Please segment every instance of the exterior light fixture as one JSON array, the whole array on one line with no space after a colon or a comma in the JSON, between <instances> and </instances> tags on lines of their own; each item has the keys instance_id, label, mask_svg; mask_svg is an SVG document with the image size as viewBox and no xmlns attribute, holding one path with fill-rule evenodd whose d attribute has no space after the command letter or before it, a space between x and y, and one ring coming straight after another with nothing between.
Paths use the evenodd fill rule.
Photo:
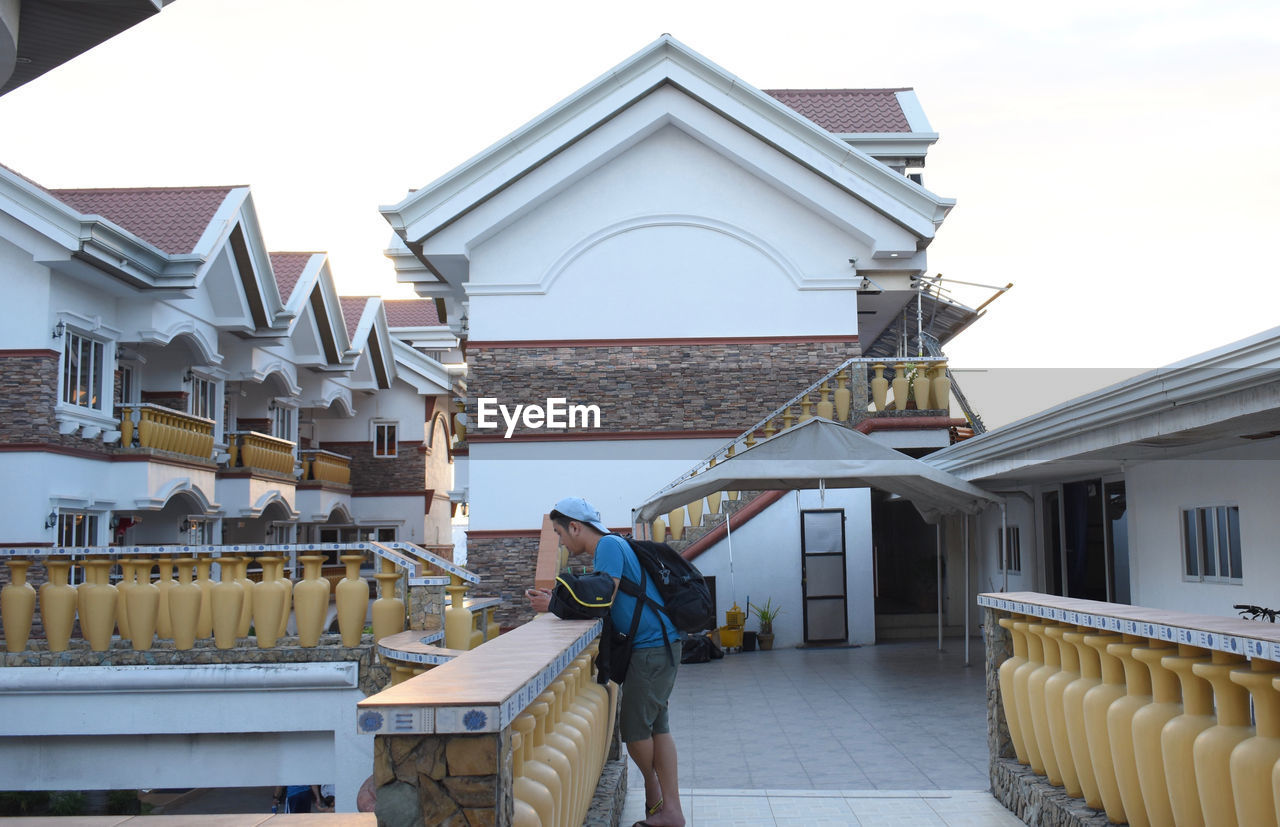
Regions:
<instances>
[{"instance_id":1,"label":"exterior light fixture","mask_svg":"<svg viewBox=\"0 0 1280 827\"><path fill-rule=\"evenodd\" d=\"M191 523L189 519L184 519L179 526L180 533L186 533L190 531L191 527Z\"/></svg>"},{"instance_id":2,"label":"exterior light fixture","mask_svg":"<svg viewBox=\"0 0 1280 827\"><path fill-rule=\"evenodd\" d=\"M55 527L58 522L58 515L56 511L53 511L45 518L45 527L46 529Z\"/></svg>"},{"instance_id":3,"label":"exterior light fixture","mask_svg":"<svg viewBox=\"0 0 1280 827\"><path fill-rule=\"evenodd\" d=\"M52 334L51 338L55 339L60 338L64 335L66 327L65 322L60 320L52 330Z\"/></svg>"}]
</instances>

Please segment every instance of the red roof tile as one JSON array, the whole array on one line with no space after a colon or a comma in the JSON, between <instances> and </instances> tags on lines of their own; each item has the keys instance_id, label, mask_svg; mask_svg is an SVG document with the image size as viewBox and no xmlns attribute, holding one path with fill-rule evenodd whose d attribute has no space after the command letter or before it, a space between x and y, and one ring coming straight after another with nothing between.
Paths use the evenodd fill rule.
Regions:
<instances>
[{"instance_id":1,"label":"red roof tile","mask_svg":"<svg viewBox=\"0 0 1280 827\"><path fill-rule=\"evenodd\" d=\"M409 328L441 326L436 310L436 302L431 299L404 299L400 300L383 300L389 328Z\"/></svg>"},{"instance_id":2,"label":"red roof tile","mask_svg":"<svg viewBox=\"0 0 1280 827\"><path fill-rule=\"evenodd\" d=\"M54 189L49 192L79 213L100 215L171 255L191 252L221 205L233 187L193 187L186 188L108 189Z\"/></svg>"},{"instance_id":3,"label":"red roof tile","mask_svg":"<svg viewBox=\"0 0 1280 827\"><path fill-rule=\"evenodd\" d=\"M271 252L269 255L272 269L282 300L287 303L298 281L314 253L304 252Z\"/></svg>"},{"instance_id":4,"label":"red roof tile","mask_svg":"<svg viewBox=\"0 0 1280 827\"><path fill-rule=\"evenodd\" d=\"M834 133L911 133L911 128L894 93L901 91L909 91L909 87L889 89L780 89L763 91L828 131Z\"/></svg>"},{"instance_id":5,"label":"red roof tile","mask_svg":"<svg viewBox=\"0 0 1280 827\"><path fill-rule=\"evenodd\" d=\"M371 297L365 296L344 296L339 298L348 335L353 338L367 304Z\"/></svg>"}]
</instances>

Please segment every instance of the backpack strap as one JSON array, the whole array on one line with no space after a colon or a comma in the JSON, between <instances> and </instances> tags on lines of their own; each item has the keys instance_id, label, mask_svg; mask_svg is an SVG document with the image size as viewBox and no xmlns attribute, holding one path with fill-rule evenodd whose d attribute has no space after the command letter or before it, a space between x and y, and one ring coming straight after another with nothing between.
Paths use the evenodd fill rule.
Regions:
<instances>
[{"instance_id":1,"label":"backpack strap","mask_svg":"<svg viewBox=\"0 0 1280 827\"><path fill-rule=\"evenodd\" d=\"M641 580L639 584L621 575L619 579L619 589L634 597L637 602L637 610L633 614L633 619L628 640L633 642L637 631L640 619L645 607L649 607L656 613L660 613L658 618L669 663L674 666L674 657L670 648L670 639L666 630L666 624L662 622L662 615L667 615L665 607L655 602L648 597L646 588L647 582L647 571L628 543L628 547L636 558L641 574Z\"/></svg>"}]
</instances>

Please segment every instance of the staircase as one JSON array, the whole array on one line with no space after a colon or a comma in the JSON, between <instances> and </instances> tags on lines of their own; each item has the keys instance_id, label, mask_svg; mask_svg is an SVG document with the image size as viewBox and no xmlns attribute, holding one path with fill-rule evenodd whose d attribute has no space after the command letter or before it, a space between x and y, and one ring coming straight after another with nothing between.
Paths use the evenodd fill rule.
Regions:
<instances>
[{"instance_id":1,"label":"staircase","mask_svg":"<svg viewBox=\"0 0 1280 827\"><path fill-rule=\"evenodd\" d=\"M730 500L726 497L722 499L719 511L715 513L705 510L700 524L696 526L686 525L680 540L674 540L668 535L665 541L678 552L682 552L690 546L725 522L728 517L745 507L749 503L764 492L758 491L740 491L736 500Z\"/></svg>"}]
</instances>

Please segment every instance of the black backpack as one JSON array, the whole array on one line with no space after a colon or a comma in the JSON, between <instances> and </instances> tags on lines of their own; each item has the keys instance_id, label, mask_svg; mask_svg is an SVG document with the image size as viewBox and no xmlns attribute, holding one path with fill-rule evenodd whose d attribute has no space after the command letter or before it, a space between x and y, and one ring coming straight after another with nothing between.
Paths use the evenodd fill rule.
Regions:
<instances>
[{"instance_id":1,"label":"black backpack","mask_svg":"<svg viewBox=\"0 0 1280 827\"><path fill-rule=\"evenodd\" d=\"M644 574L655 583L664 605L658 606L645 598L643 585L621 577L619 589L666 614L678 631L686 633L700 632L715 627L715 609L707 583L698 569L667 544L648 541L625 538L636 555Z\"/></svg>"}]
</instances>

